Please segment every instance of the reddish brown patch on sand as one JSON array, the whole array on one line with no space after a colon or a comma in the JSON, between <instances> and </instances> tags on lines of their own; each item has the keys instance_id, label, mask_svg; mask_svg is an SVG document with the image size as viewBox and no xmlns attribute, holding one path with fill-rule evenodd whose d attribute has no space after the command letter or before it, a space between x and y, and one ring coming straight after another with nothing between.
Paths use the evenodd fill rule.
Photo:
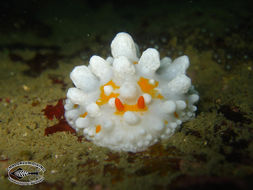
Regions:
<instances>
[{"instance_id":1,"label":"reddish brown patch on sand","mask_svg":"<svg viewBox=\"0 0 253 190\"><path fill-rule=\"evenodd\" d=\"M60 99L56 105L55 106L51 105L47 105L45 109L41 110L43 111L45 116L50 120L52 120L54 117L60 121L56 124L45 129L45 135L49 135L58 132L69 132L75 135L77 135L75 130L68 124L64 116L64 111L63 99ZM78 143L84 141L83 136L77 136Z\"/></svg>"},{"instance_id":2,"label":"reddish brown patch on sand","mask_svg":"<svg viewBox=\"0 0 253 190\"><path fill-rule=\"evenodd\" d=\"M59 120L60 119L64 116L64 110L63 99L59 99L61 100L58 100L58 102L55 106L51 105L47 105L45 109L41 110L45 113L44 114L48 119L53 120L54 117Z\"/></svg>"},{"instance_id":3,"label":"reddish brown patch on sand","mask_svg":"<svg viewBox=\"0 0 253 190\"><path fill-rule=\"evenodd\" d=\"M76 133L74 129L68 125L67 121L65 119L61 119L58 124L48 127L45 130L45 135L53 134L53 133L66 131L72 133L76 134L74 133Z\"/></svg>"}]
</instances>

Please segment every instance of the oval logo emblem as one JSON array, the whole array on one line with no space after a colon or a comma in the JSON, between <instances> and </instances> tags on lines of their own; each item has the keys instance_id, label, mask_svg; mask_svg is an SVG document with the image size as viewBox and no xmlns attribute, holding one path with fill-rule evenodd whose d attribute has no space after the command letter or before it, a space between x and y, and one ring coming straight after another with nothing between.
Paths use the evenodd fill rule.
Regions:
<instances>
[{"instance_id":1,"label":"oval logo emblem","mask_svg":"<svg viewBox=\"0 0 253 190\"><path fill-rule=\"evenodd\" d=\"M39 183L43 181L44 179L44 173L46 170L43 166L35 162L29 161L21 161L11 165L7 168L8 174L8 179L12 182L19 185L31 185Z\"/></svg>"}]
</instances>

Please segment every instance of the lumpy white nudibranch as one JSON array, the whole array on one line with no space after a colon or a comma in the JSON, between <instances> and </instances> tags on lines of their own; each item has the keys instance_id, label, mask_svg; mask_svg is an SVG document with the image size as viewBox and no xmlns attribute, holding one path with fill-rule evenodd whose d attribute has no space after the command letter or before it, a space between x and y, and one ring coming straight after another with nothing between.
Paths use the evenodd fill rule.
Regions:
<instances>
[{"instance_id":1,"label":"lumpy white nudibranch","mask_svg":"<svg viewBox=\"0 0 253 190\"><path fill-rule=\"evenodd\" d=\"M107 147L113 150L134 152L143 151L161 139L168 139L182 123L194 117L197 108L194 104L198 101L199 97L191 83L191 79L186 75L186 71L189 66L189 59L185 55L177 58L173 61L168 57L160 58L159 52L153 48L147 48L139 58L139 50L137 45L128 33L122 32L117 34L111 43L111 56L104 59L96 55L92 56L89 61L89 65L76 66L70 74L70 77L76 87L68 89L65 107L65 117L69 124L77 131L82 130L84 136L89 140L100 146Z\"/></svg>"}]
</instances>

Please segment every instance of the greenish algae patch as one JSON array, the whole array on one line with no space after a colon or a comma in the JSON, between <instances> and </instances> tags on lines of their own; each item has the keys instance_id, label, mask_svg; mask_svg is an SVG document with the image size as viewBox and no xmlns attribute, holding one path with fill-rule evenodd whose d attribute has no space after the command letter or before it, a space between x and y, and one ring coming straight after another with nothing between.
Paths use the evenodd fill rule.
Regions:
<instances>
[{"instance_id":1,"label":"greenish algae patch","mask_svg":"<svg viewBox=\"0 0 253 190\"><path fill-rule=\"evenodd\" d=\"M1 135L0 143L2 184L10 189L22 188L8 182L5 169L9 165L21 160L30 160L40 163L46 168L45 177L45 182L28 188L51 189L81 189L85 186L88 190L96 187L120 189L133 186L137 187L154 188L177 187L179 182L185 183L189 180L196 180L193 176L221 176L231 176L240 179L252 175L253 170L249 163L252 157L252 125L250 105L243 103L253 95L246 89L246 96L237 95L236 90L241 89L241 83L236 81L243 81L244 89L249 85L248 79L250 72L247 68L241 71L246 74L232 76L211 60L211 52L204 52L198 55L197 51L190 46L185 50L192 60L189 75L193 78L193 82L200 93L199 110L195 119L184 124L169 140L158 143L143 152L134 154L112 152L105 148L98 147L84 139L78 140L78 135L71 134L66 132L57 132L48 136L44 135L46 128L55 125L60 121L54 117L52 121L47 119L42 111L48 105L56 105L59 99L63 98L65 93L61 84L54 84L48 77L53 71L46 71L39 77L33 80L25 77L16 89L19 96L15 96L2 84L3 91L1 105L1 117L2 123L0 131ZM74 64L61 66L55 74L61 75L67 86L71 86L68 75ZM21 76L18 72L11 80L15 80ZM8 102L5 98L9 98Z\"/></svg>"}]
</instances>

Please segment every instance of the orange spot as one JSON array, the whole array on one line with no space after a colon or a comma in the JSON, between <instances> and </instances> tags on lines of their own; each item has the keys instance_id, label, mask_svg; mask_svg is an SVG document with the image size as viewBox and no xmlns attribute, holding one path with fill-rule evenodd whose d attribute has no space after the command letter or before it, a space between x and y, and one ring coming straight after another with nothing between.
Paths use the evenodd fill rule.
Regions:
<instances>
[{"instance_id":1,"label":"orange spot","mask_svg":"<svg viewBox=\"0 0 253 190\"><path fill-rule=\"evenodd\" d=\"M155 88L158 86L159 82L157 81L156 80L154 84L150 84L149 81L150 80L143 77L140 77L139 82L138 80L138 84L143 92L146 93L150 94L152 97L153 98L157 98L162 99L163 97L162 95L158 93L158 92Z\"/></svg>"},{"instance_id":2,"label":"orange spot","mask_svg":"<svg viewBox=\"0 0 253 190\"><path fill-rule=\"evenodd\" d=\"M168 121L166 120L163 122L166 124L168 124Z\"/></svg>"},{"instance_id":3,"label":"orange spot","mask_svg":"<svg viewBox=\"0 0 253 190\"><path fill-rule=\"evenodd\" d=\"M177 118L179 118L179 115L175 112L174 111L174 116Z\"/></svg>"},{"instance_id":4,"label":"orange spot","mask_svg":"<svg viewBox=\"0 0 253 190\"><path fill-rule=\"evenodd\" d=\"M119 96L119 94L118 93L114 93L112 92L108 97L105 93L104 90L104 86L105 86L109 85L113 87L114 90L119 88L121 87L118 87L112 80L110 81L104 85L100 87L100 98L95 102L100 106L106 104L109 100L111 98L115 98Z\"/></svg>"},{"instance_id":5,"label":"orange spot","mask_svg":"<svg viewBox=\"0 0 253 190\"><path fill-rule=\"evenodd\" d=\"M96 133L99 133L101 131L101 127L102 126L98 125L96 127Z\"/></svg>"},{"instance_id":6,"label":"orange spot","mask_svg":"<svg viewBox=\"0 0 253 190\"><path fill-rule=\"evenodd\" d=\"M124 106L120 100L119 98L115 98L115 103L117 110L121 112L124 111Z\"/></svg>"},{"instance_id":7,"label":"orange spot","mask_svg":"<svg viewBox=\"0 0 253 190\"><path fill-rule=\"evenodd\" d=\"M74 106L72 107L77 108L78 106L78 104L74 104Z\"/></svg>"},{"instance_id":8,"label":"orange spot","mask_svg":"<svg viewBox=\"0 0 253 190\"><path fill-rule=\"evenodd\" d=\"M80 115L80 117L85 118L86 117L88 113L86 111L85 113Z\"/></svg>"},{"instance_id":9,"label":"orange spot","mask_svg":"<svg viewBox=\"0 0 253 190\"><path fill-rule=\"evenodd\" d=\"M138 99L137 104L138 108L143 109L145 108L145 103L143 95L142 97L141 95Z\"/></svg>"},{"instance_id":10,"label":"orange spot","mask_svg":"<svg viewBox=\"0 0 253 190\"><path fill-rule=\"evenodd\" d=\"M137 64L139 63L135 61L134 63L133 61L133 64Z\"/></svg>"},{"instance_id":11,"label":"orange spot","mask_svg":"<svg viewBox=\"0 0 253 190\"><path fill-rule=\"evenodd\" d=\"M164 97L160 94L158 94L157 97L159 99L163 99Z\"/></svg>"}]
</instances>

